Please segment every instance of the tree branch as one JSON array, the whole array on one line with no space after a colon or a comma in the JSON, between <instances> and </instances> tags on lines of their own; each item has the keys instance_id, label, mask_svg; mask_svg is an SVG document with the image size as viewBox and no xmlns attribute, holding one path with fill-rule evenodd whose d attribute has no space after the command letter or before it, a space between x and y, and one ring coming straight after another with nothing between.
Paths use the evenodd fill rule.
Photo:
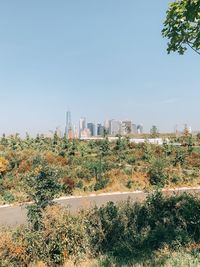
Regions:
<instances>
[{"instance_id":1,"label":"tree branch","mask_svg":"<svg viewBox=\"0 0 200 267\"><path fill-rule=\"evenodd\" d=\"M187 41L187 45L195 52L199 55L200 55L200 52L197 51L199 50L197 50L188 42Z\"/></svg>"}]
</instances>

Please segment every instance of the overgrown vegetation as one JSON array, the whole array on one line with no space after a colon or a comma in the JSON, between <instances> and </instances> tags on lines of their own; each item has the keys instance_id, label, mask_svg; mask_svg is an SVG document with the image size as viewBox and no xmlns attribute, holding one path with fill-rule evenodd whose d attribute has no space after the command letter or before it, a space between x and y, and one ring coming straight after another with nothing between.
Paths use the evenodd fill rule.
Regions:
<instances>
[{"instance_id":1,"label":"overgrown vegetation","mask_svg":"<svg viewBox=\"0 0 200 267\"><path fill-rule=\"evenodd\" d=\"M200 162L200 141L199 136L193 137L187 133L179 138L173 137L167 139L163 146L152 145L148 143L140 144L131 144L129 138L125 138L119 137L116 142L109 142L107 138L103 140L93 141L67 140L66 136L60 139L56 133L53 138L47 138L42 135L32 139L28 134L25 139L21 139L18 135L7 137L4 135L0 140L0 203L8 203L29 201L34 200L34 196L29 189L40 190L40 186L51 186L52 188L50 200L55 196L60 196L68 194L82 194L97 191L110 191L147 190L159 187L192 186L200 184L200 174L199 170ZM44 184L37 184L36 181L40 181L41 175L44 179Z\"/></svg>"},{"instance_id":2,"label":"overgrown vegetation","mask_svg":"<svg viewBox=\"0 0 200 267\"><path fill-rule=\"evenodd\" d=\"M151 196L143 203L133 203L130 201L117 205L111 202L100 208L96 208L73 215L66 210L57 206L50 206L43 211L42 216L42 227L36 231L32 231L32 227L26 226L10 231L2 231L0 234L0 266L7 267L22 266L36 266L37 263L44 264L39 266L70 266L70 262L77 266L82 266L82 262L87 261L89 266L185 266L184 263L191 262L191 266L199 266L200 262L200 198L185 194L168 197L164 197L160 192L158 192ZM94 260L99 258L99 263Z\"/></svg>"}]
</instances>

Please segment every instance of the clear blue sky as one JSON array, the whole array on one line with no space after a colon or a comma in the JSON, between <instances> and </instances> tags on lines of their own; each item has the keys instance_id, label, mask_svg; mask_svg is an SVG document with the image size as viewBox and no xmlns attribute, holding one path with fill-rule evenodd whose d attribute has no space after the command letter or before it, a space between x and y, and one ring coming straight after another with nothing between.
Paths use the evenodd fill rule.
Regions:
<instances>
[{"instance_id":1,"label":"clear blue sky","mask_svg":"<svg viewBox=\"0 0 200 267\"><path fill-rule=\"evenodd\" d=\"M102 121L107 118L125 119L130 118L136 123L142 123L147 132L153 123L162 131L172 131L176 123L181 128L185 122L194 129L200 129L199 114L200 88L200 57L190 51L182 57L176 54L166 55L166 42L161 35L162 23L164 19L169 0L140 1L126 0L31 0L5 0L0 2L0 125L0 134L18 132L23 134L27 131L34 134L38 132L45 132L58 126L64 127L66 110L70 108L74 123L82 116L86 116L89 121Z\"/></svg>"}]
</instances>

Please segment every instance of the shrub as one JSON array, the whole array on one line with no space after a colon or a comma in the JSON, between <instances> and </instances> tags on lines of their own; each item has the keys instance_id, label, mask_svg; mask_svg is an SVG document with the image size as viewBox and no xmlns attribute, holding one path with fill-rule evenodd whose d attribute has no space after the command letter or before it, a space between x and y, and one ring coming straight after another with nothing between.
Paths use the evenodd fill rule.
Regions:
<instances>
[{"instance_id":1,"label":"shrub","mask_svg":"<svg viewBox=\"0 0 200 267\"><path fill-rule=\"evenodd\" d=\"M79 181L76 183L76 187L80 189L83 189L84 186L82 181Z\"/></svg>"},{"instance_id":2,"label":"shrub","mask_svg":"<svg viewBox=\"0 0 200 267\"><path fill-rule=\"evenodd\" d=\"M42 212L48 205L52 205L55 197L57 195L61 188L57 181L57 172L53 169L45 165L40 165L34 169L26 178L27 188L27 192L31 197L34 203L31 205L27 207L28 211L28 218L30 223L31 223L34 230L38 230L41 226L41 222Z\"/></svg>"},{"instance_id":3,"label":"shrub","mask_svg":"<svg viewBox=\"0 0 200 267\"><path fill-rule=\"evenodd\" d=\"M178 184L178 182L182 181L182 178L176 175L175 175L171 178L171 182L175 184Z\"/></svg>"},{"instance_id":4,"label":"shrub","mask_svg":"<svg viewBox=\"0 0 200 267\"><path fill-rule=\"evenodd\" d=\"M0 157L0 176L4 174L8 169L9 162L7 162L9 161L4 158Z\"/></svg>"},{"instance_id":5,"label":"shrub","mask_svg":"<svg viewBox=\"0 0 200 267\"><path fill-rule=\"evenodd\" d=\"M131 189L133 185L134 184L132 180L128 180L127 185L126 184L127 188Z\"/></svg>"},{"instance_id":6,"label":"shrub","mask_svg":"<svg viewBox=\"0 0 200 267\"><path fill-rule=\"evenodd\" d=\"M183 165L185 161L186 155L183 149L178 147L175 152L174 166L177 166L177 164Z\"/></svg>"},{"instance_id":7,"label":"shrub","mask_svg":"<svg viewBox=\"0 0 200 267\"><path fill-rule=\"evenodd\" d=\"M129 158L128 156L127 163L131 165L135 164L136 160L137 159L133 156L130 156Z\"/></svg>"},{"instance_id":8,"label":"shrub","mask_svg":"<svg viewBox=\"0 0 200 267\"><path fill-rule=\"evenodd\" d=\"M151 165L148 175L149 175L149 180L151 185L154 185L163 187L165 184L167 176L166 177L165 169L166 165L164 161L161 159L156 159Z\"/></svg>"},{"instance_id":9,"label":"shrub","mask_svg":"<svg viewBox=\"0 0 200 267\"><path fill-rule=\"evenodd\" d=\"M148 162L149 162L151 161L153 157L152 148L150 144L146 142L145 142L143 146L143 155L142 159Z\"/></svg>"},{"instance_id":10,"label":"shrub","mask_svg":"<svg viewBox=\"0 0 200 267\"><path fill-rule=\"evenodd\" d=\"M55 207L50 207L43 215L43 228L39 231L32 231L32 229L26 227L20 228L10 233L0 234L1 240L5 243L0 246L0 266L10 267L19 266L23 267L30 266L29 264L34 264L41 261L48 267L57 266L62 266L71 259L77 266L78 261L86 255L89 255L88 250L88 238L86 234L86 227L80 216L73 216L61 208Z\"/></svg>"},{"instance_id":11,"label":"shrub","mask_svg":"<svg viewBox=\"0 0 200 267\"><path fill-rule=\"evenodd\" d=\"M110 203L103 207L94 209L87 214L88 232L91 242L91 246L95 249L97 254L100 251L106 254L110 254L116 257L123 259L138 258L142 259L145 255L149 257L157 250L166 245L173 248L200 241L200 200L192 196L184 194L179 196L174 196L167 198L163 197L161 193L158 192L147 199L143 204L125 203L120 206Z\"/></svg>"},{"instance_id":12,"label":"shrub","mask_svg":"<svg viewBox=\"0 0 200 267\"><path fill-rule=\"evenodd\" d=\"M63 185L63 189L64 193L71 194L74 188L75 188L75 184L74 180L70 179L72 178L65 177L65 179L64 177L62 181Z\"/></svg>"},{"instance_id":13,"label":"shrub","mask_svg":"<svg viewBox=\"0 0 200 267\"><path fill-rule=\"evenodd\" d=\"M94 186L94 190L97 191L105 188L107 185L109 181L109 179L107 178L100 178L102 179L98 180Z\"/></svg>"},{"instance_id":14,"label":"shrub","mask_svg":"<svg viewBox=\"0 0 200 267\"><path fill-rule=\"evenodd\" d=\"M11 192L7 191L6 190L3 194L3 200L7 203L13 203L15 200L15 198Z\"/></svg>"}]
</instances>

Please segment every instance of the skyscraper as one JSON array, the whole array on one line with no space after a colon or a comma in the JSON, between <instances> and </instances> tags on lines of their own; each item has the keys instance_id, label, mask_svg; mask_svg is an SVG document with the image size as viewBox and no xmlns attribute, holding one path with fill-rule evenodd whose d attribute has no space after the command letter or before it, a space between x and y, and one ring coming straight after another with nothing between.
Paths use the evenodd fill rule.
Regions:
<instances>
[{"instance_id":1,"label":"skyscraper","mask_svg":"<svg viewBox=\"0 0 200 267\"><path fill-rule=\"evenodd\" d=\"M121 132L121 122L117 120L111 120L110 123L110 133L112 136L119 135Z\"/></svg>"},{"instance_id":2,"label":"skyscraper","mask_svg":"<svg viewBox=\"0 0 200 267\"><path fill-rule=\"evenodd\" d=\"M90 130L91 134L91 136L96 136L97 134L96 124L91 122L92 123L89 123L87 124L87 128Z\"/></svg>"},{"instance_id":3,"label":"skyscraper","mask_svg":"<svg viewBox=\"0 0 200 267\"><path fill-rule=\"evenodd\" d=\"M101 123L98 123L97 126L97 135L99 136L103 136L105 128L104 127Z\"/></svg>"},{"instance_id":4,"label":"skyscraper","mask_svg":"<svg viewBox=\"0 0 200 267\"><path fill-rule=\"evenodd\" d=\"M68 138L72 136L73 135L72 132L73 132L72 125L71 116L71 112L69 111L67 111L66 116L66 125L65 132Z\"/></svg>"},{"instance_id":5,"label":"skyscraper","mask_svg":"<svg viewBox=\"0 0 200 267\"><path fill-rule=\"evenodd\" d=\"M104 123L104 127L107 134L110 135L111 133L111 120L105 120Z\"/></svg>"},{"instance_id":6,"label":"skyscraper","mask_svg":"<svg viewBox=\"0 0 200 267\"><path fill-rule=\"evenodd\" d=\"M84 117L80 118L79 123L79 138L81 136L81 132L87 128L86 125L86 119L87 118Z\"/></svg>"}]
</instances>

